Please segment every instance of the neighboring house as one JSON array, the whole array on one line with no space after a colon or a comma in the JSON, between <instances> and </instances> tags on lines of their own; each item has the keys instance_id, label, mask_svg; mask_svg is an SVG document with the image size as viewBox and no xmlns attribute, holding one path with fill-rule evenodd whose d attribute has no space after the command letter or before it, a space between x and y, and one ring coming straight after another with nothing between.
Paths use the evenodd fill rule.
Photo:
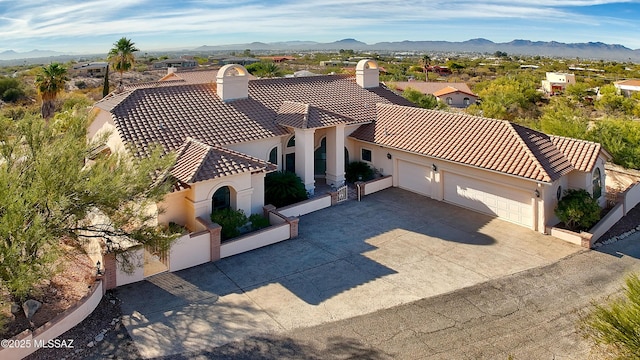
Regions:
<instances>
[{"instance_id":1,"label":"neighboring house","mask_svg":"<svg viewBox=\"0 0 640 360\"><path fill-rule=\"evenodd\" d=\"M432 65L425 67L425 71L438 74L440 76L447 76L452 74L452 72L448 67L444 66L437 66L439 65L431 66Z\"/></svg>"},{"instance_id":2,"label":"neighboring house","mask_svg":"<svg viewBox=\"0 0 640 360\"><path fill-rule=\"evenodd\" d=\"M633 93L640 92L640 80L638 79L629 79L631 80L626 80L615 82L614 85L622 95L626 97L630 97Z\"/></svg>"},{"instance_id":3,"label":"neighboring house","mask_svg":"<svg viewBox=\"0 0 640 360\"><path fill-rule=\"evenodd\" d=\"M554 72L546 72L546 79L542 81L542 88L546 94L553 95L565 91L566 87L571 84L576 84L575 74L562 73Z\"/></svg>"},{"instance_id":4,"label":"neighboring house","mask_svg":"<svg viewBox=\"0 0 640 360\"><path fill-rule=\"evenodd\" d=\"M73 65L72 70L75 74L87 76L92 77L104 77L108 66L108 62L91 62L89 63L85 63L77 64Z\"/></svg>"},{"instance_id":5,"label":"neighboring house","mask_svg":"<svg viewBox=\"0 0 640 360\"><path fill-rule=\"evenodd\" d=\"M96 117L89 130L89 137L104 131L113 132L106 144L110 152L127 152L134 156L147 156L151 144L159 144L165 151L177 153L177 163L172 171L177 186L161 205L167 210L157 218L160 223L176 222L195 230L197 217L208 217L212 210L227 207L244 210L248 214L261 212L264 204L264 177L269 171L284 170L297 172L309 193L314 193L316 179L336 186L345 183L345 164L351 161L365 161L384 175L392 175L394 185L416 193L499 217L539 232L558 222L553 211L564 189L585 188L604 204L604 164L610 156L596 143L547 135L509 122L417 108L396 93L380 85L378 64L371 60L362 60L357 65L355 78L343 75L250 80L246 69L239 65L228 65L218 71L215 84L152 84L112 94L95 105Z\"/></svg>"},{"instance_id":6,"label":"neighboring house","mask_svg":"<svg viewBox=\"0 0 640 360\"><path fill-rule=\"evenodd\" d=\"M222 65L235 64L243 65L244 66L260 62L261 60L256 58L248 57L237 57L231 56L233 57L226 57L218 60L218 63Z\"/></svg>"},{"instance_id":7,"label":"neighboring house","mask_svg":"<svg viewBox=\"0 0 640 360\"><path fill-rule=\"evenodd\" d=\"M174 68L182 70L183 69L195 69L198 65L195 60L179 58L180 59L168 59L152 63L154 69L159 69Z\"/></svg>"},{"instance_id":8,"label":"neighboring house","mask_svg":"<svg viewBox=\"0 0 640 360\"><path fill-rule=\"evenodd\" d=\"M388 84L401 92L408 88L411 88L425 94L430 94L435 96L438 100L443 102L452 107L465 108L472 104L476 103L479 97L471 91L471 89L464 83L450 83L432 82L411 81L407 82L395 82Z\"/></svg>"}]
</instances>

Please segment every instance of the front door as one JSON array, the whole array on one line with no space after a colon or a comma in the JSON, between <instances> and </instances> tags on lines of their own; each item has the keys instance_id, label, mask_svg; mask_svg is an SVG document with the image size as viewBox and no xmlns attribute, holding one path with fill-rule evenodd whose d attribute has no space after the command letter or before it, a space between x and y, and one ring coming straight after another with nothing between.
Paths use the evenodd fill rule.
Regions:
<instances>
[{"instance_id":1,"label":"front door","mask_svg":"<svg viewBox=\"0 0 640 360\"><path fill-rule=\"evenodd\" d=\"M285 155L285 171L292 172L296 173L295 172L295 153L290 153Z\"/></svg>"}]
</instances>

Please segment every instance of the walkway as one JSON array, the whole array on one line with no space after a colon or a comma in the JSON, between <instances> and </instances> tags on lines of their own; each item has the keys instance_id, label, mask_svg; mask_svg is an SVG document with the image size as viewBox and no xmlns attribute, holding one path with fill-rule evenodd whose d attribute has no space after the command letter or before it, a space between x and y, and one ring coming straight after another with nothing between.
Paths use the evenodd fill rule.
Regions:
<instances>
[{"instance_id":1,"label":"walkway","mask_svg":"<svg viewBox=\"0 0 640 360\"><path fill-rule=\"evenodd\" d=\"M358 316L436 296L552 263L583 250L560 240L533 232L512 224L394 188L367 197L361 202L351 201L304 216L300 221L300 237L264 248L172 274L161 274L142 282L119 288L117 294L123 301L124 323L143 356L148 357L176 354L219 346L255 334L276 334Z\"/></svg>"}]
</instances>

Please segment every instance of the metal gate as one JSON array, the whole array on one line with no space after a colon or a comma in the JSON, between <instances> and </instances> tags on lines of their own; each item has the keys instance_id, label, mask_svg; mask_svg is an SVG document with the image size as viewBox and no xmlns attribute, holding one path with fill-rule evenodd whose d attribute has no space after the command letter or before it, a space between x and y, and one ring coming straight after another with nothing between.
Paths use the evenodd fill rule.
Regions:
<instances>
[{"instance_id":1,"label":"metal gate","mask_svg":"<svg viewBox=\"0 0 640 360\"><path fill-rule=\"evenodd\" d=\"M338 197L337 201L338 203L348 200L348 186L346 185L342 186L337 189Z\"/></svg>"}]
</instances>

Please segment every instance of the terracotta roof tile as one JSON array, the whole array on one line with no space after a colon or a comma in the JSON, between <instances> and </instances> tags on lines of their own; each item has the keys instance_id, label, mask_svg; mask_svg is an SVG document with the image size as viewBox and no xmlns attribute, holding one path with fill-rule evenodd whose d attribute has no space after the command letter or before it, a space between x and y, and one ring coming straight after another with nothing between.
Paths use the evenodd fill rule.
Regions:
<instances>
[{"instance_id":1,"label":"terracotta roof tile","mask_svg":"<svg viewBox=\"0 0 640 360\"><path fill-rule=\"evenodd\" d=\"M437 91L433 93L434 96L439 97L450 94L457 93L461 93L472 96L476 97L478 96L474 94L469 91L469 92L461 90L451 86L448 86L444 88Z\"/></svg>"},{"instance_id":2,"label":"terracotta roof tile","mask_svg":"<svg viewBox=\"0 0 640 360\"><path fill-rule=\"evenodd\" d=\"M640 87L640 79L627 79L629 80L624 80L616 82L616 84L630 86L635 86Z\"/></svg>"},{"instance_id":3,"label":"terracotta roof tile","mask_svg":"<svg viewBox=\"0 0 640 360\"><path fill-rule=\"evenodd\" d=\"M271 163L228 149L218 146L211 146L189 137L177 152L177 159L171 173L177 180L188 184L247 172L268 171L266 172L274 171L278 168Z\"/></svg>"},{"instance_id":4,"label":"terracotta roof tile","mask_svg":"<svg viewBox=\"0 0 640 360\"><path fill-rule=\"evenodd\" d=\"M413 81L408 82L390 82L389 86L393 88L397 88L399 91L403 91L408 88L411 88L418 91L422 92L424 94L434 94L444 89L449 87L471 95L476 96L471 90L466 83L455 83L433 82Z\"/></svg>"},{"instance_id":5,"label":"terracotta roof tile","mask_svg":"<svg viewBox=\"0 0 640 360\"><path fill-rule=\"evenodd\" d=\"M253 80L249 81L249 98L224 103L217 95L215 84L180 85L136 88L113 96L100 102L95 106L111 112L118 131L125 142L132 146L133 153L139 156L146 156L150 143L160 143L167 152L180 147L189 135L211 145L226 145L286 135L289 131L275 122L285 101L309 104L312 127L325 126L332 123L366 123L376 119L376 103L398 104L413 106L409 101L383 87L364 89L357 85L353 78L342 76L318 76L306 78L286 78Z\"/></svg>"},{"instance_id":6,"label":"terracotta roof tile","mask_svg":"<svg viewBox=\"0 0 640 360\"><path fill-rule=\"evenodd\" d=\"M362 126L350 135L357 139L377 144L504 173L538 181L551 182L572 170L573 166L560 150L554 144L548 135L505 121L489 119L462 114L390 105L379 104L378 109L378 117L374 123Z\"/></svg>"},{"instance_id":7,"label":"terracotta roof tile","mask_svg":"<svg viewBox=\"0 0 640 360\"><path fill-rule=\"evenodd\" d=\"M587 172L591 172L595 165L599 154L604 153L610 160L611 156L601 147L601 144L584 140L570 138L557 136L550 136L550 137L554 144L572 164L576 170Z\"/></svg>"}]
</instances>

